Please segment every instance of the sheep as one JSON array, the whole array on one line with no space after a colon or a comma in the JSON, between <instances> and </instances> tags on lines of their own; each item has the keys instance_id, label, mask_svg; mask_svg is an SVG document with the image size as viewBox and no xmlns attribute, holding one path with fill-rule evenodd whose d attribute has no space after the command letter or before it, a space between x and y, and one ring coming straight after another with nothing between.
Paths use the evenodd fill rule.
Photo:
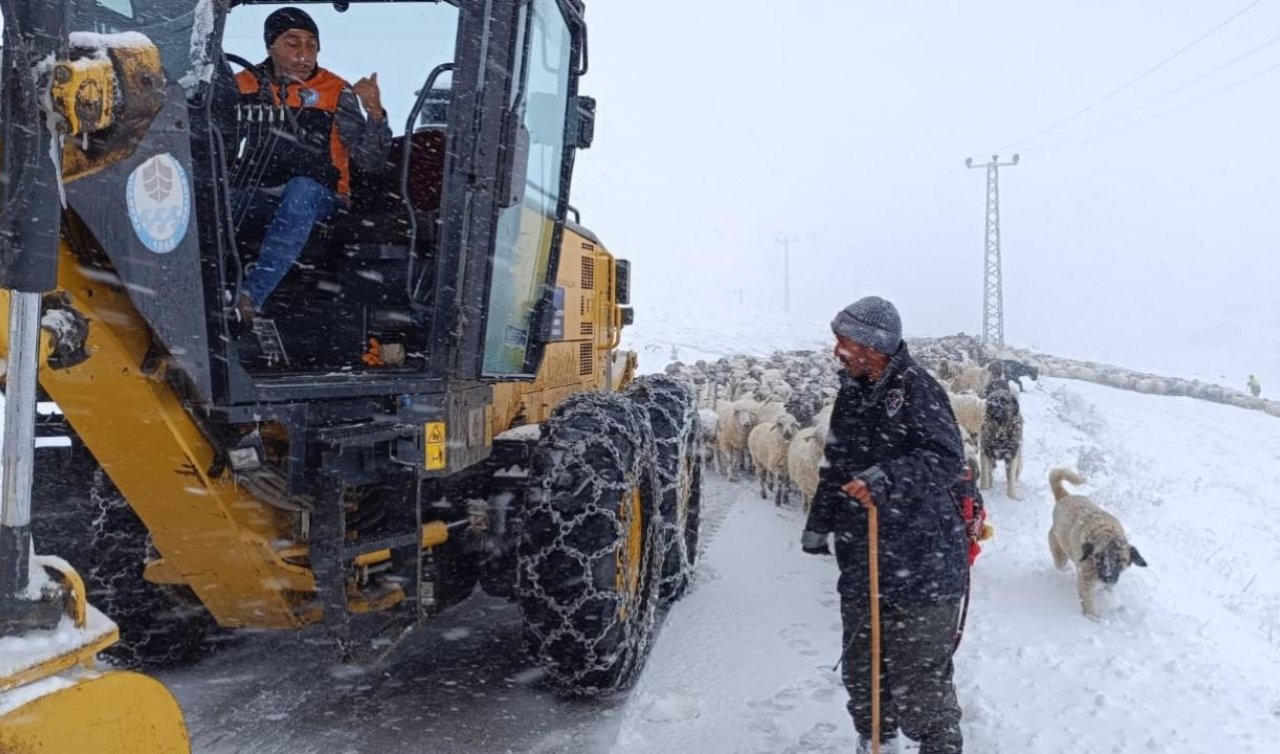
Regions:
<instances>
[{"instance_id":1,"label":"sheep","mask_svg":"<svg viewBox=\"0 0 1280 754\"><path fill-rule=\"evenodd\" d=\"M955 393L970 393L981 394L987 385L989 374L986 370L980 367L969 367L960 372L951 382L951 391Z\"/></svg>"},{"instance_id":2,"label":"sheep","mask_svg":"<svg viewBox=\"0 0 1280 754\"><path fill-rule=\"evenodd\" d=\"M754 393L754 397L758 400L762 401L787 401L794 393L794 389L786 382L763 383Z\"/></svg>"},{"instance_id":3,"label":"sheep","mask_svg":"<svg viewBox=\"0 0 1280 754\"><path fill-rule=\"evenodd\" d=\"M698 410L699 420L699 427L701 435L704 459L708 453L714 462L717 445L719 417L715 410L702 408Z\"/></svg>"},{"instance_id":4,"label":"sheep","mask_svg":"<svg viewBox=\"0 0 1280 754\"><path fill-rule=\"evenodd\" d=\"M794 393L790 399L786 401L785 405L789 413L796 417L797 421L805 426L811 425L817 412L821 405L821 400L816 391L801 390Z\"/></svg>"},{"instance_id":5,"label":"sheep","mask_svg":"<svg viewBox=\"0 0 1280 754\"><path fill-rule=\"evenodd\" d=\"M819 483L819 470L824 457L824 437L826 431L820 432L818 427L808 427L797 432L791 441L787 455L787 472L792 482L799 488L805 512L809 511Z\"/></svg>"},{"instance_id":6,"label":"sheep","mask_svg":"<svg viewBox=\"0 0 1280 754\"><path fill-rule=\"evenodd\" d=\"M821 445L825 446L829 433L831 420L834 407L834 403L828 403L816 414L813 425L816 430Z\"/></svg>"},{"instance_id":7,"label":"sheep","mask_svg":"<svg viewBox=\"0 0 1280 754\"><path fill-rule=\"evenodd\" d=\"M736 400L751 397L760 387L760 382L756 379L752 377L746 377L731 385L731 399Z\"/></svg>"},{"instance_id":8,"label":"sheep","mask_svg":"<svg viewBox=\"0 0 1280 754\"><path fill-rule=\"evenodd\" d=\"M726 470L722 467L727 464L727 477L730 481L734 481L734 471L740 464L742 455L747 449L748 434L755 421L754 415L744 402L721 401L716 407L717 429L715 463L717 472L724 474Z\"/></svg>"},{"instance_id":9,"label":"sheep","mask_svg":"<svg viewBox=\"0 0 1280 754\"><path fill-rule=\"evenodd\" d=\"M969 466L976 479L980 473L981 465L981 457L979 443L977 437L971 437L967 432L962 434L962 442L964 457L966 462Z\"/></svg>"},{"instance_id":10,"label":"sheep","mask_svg":"<svg viewBox=\"0 0 1280 754\"><path fill-rule=\"evenodd\" d=\"M714 412L716 406L721 399L727 398L728 394L727 389L722 385L714 381L709 379L700 393L698 397L698 403L700 407Z\"/></svg>"},{"instance_id":11,"label":"sheep","mask_svg":"<svg viewBox=\"0 0 1280 754\"><path fill-rule=\"evenodd\" d=\"M965 434L976 443L980 437L982 425L985 419L986 401L976 396L967 394L960 395L952 393L947 393L958 424Z\"/></svg>"},{"instance_id":12,"label":"sheep","mask_svg":"<svg viewBox=\"0 0 1280 754\"><path fill-rule=\"evenodd\" d=\"M799 428L794 418L784 411L771 420L759 423L751 431L748 438L748 446L759 484L762 499L768 499L768 486L771 481L775 490L775 503L780 506L785 504L788 490L787 467L789 445Z\"/></svg>"},{"instance_id":13,"label":"sheep","mask_svg":"<svg viewBox=\"0 0 1280 754\"><path fill-rule=\"evenodd\" d=\"M753 426L775 421L783 415L788 413L784 403L776 400L768 400L764 401L750 401L746 402L749 410L752 414L754 418Z\"/></svg>"}]
</instances>

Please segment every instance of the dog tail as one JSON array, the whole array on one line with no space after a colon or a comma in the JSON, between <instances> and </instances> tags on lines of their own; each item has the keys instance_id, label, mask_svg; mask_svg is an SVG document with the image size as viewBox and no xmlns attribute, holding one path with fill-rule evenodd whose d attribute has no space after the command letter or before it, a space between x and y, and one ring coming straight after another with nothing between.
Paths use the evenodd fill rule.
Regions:
<instances>
[{"instance_id":1,"label":"dog tail","mask_svg":"<svg viewBox=\"0 0 1280 754\"><path fill-rule=\"evenodd\" d=\"M1069 495L1061 483L1065 480L1075 485L1082 485L1086 481L1072 470L1064 467L1052 470L1049 476L1049 480L1056 502Z\"/></svg>"}]
</instances>

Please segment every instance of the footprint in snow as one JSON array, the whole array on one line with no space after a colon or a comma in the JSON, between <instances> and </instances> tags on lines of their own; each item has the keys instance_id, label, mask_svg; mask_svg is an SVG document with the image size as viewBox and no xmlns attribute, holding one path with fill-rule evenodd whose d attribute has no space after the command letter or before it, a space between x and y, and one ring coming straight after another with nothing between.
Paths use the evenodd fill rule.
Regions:
<instances>
[{"instance_id":1,"label":"footprint in snow","mask_svg":"<svg viewBox=\"0 0 1280 754\"><path fill-rule=\"evenodd\" d=\"M780 691L771 698L754 704L754 708L770 711L790 711L794 709L801 694L801 690L795 687L789 687Z\"/></svg>"},{"instance_id":2,"label":"footprint in snow","mask_svg":"<svg viewBox=\"0 0 1280 754\"><path fill-rule=\"evenodd\" d=\"M799 741L783 750L783 754L834 754L851 749L854 744L852 736L846 733L841 735L841 728L832 722L820 722L800 736Z\"/></svg>"},{"instance_id":3,"label":"footprint in snow","mask_svg":"<svg viewBox=\"0 0 1280 754\"><path fill-rule=\"evenodd\" d=\"M649 702L644 709L643 716L646 721L657 723L675 723L684 722L698 718L701 714L695 698L680 693L670 692L661 695Z\"/></svg>"},{"instance_id":4,"label":"footprint in snow","mask_svg":"<svg viewBox=\"0 0 1280 754\"><path fill-rule=\"evenodd\" d=\"M807 637L809 630L809 624L803 623L797 623L781 631L779 636L787 642L788 647L807 657L816 655L817 651L812 648L812 643Z\"/></svg>"}]
</instances>

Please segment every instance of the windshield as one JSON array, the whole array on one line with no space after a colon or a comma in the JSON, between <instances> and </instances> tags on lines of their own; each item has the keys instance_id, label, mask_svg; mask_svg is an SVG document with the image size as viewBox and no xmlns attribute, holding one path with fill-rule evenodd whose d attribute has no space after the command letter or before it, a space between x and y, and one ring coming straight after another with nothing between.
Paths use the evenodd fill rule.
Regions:
<instances>
[{"instance_id":1,"label":"windshield","mask_svg":"<svg viewBox=\"0 0 1280 754\"><path fill-rule=\"evenodd\" d=\"M516 106L523 109L522 123L527 130L529 144L528 165L521 202L502 211L499 221L484 352L484 373L495 376L520 374L525 371L534 309L544 293L561 189L561 173L565 147L565 127L572 39L567 22L555 0L533 0L523 71L525 87L514 95Z\"/></svg>"},{"instance_id":2,"label":"windshield","mask_svg":"<svg viewBox=\"0 0 1280 754\"><path fill-rule=\"evenodd\" d=\"M158 48L168 80L181 82L185 86L193 85L204 71L192 54L196 40L204 40L212 28L214 0L96 0L76 5L78 12L72 23L71 30L81 33L77 40L80 44L96 45L97 41L83 33L112 34L124 32L138 32L144 34Z\"/></svg>"},{"instance_id":3,"label":"windshield","mask_svg":"<svg viewBox=\"0 0 1280 754\"><path fill-rule=\"evenodd\" d=\"M410 2L406 3L360 3L339 14L331 5L309 4L304 8L318 26L321 47L317 63L351 83L376 72L384 106L394 131L401 130L417 93L433 68L441 63L453 61L458 23L458 9L445 3ZM237 6L228 16L223 37L223 50L257 63L266 59L263 31L264 19L283 5ZM448 88L451 77L446 73L436 80L435 89Z\"/></svg>"}]
</instances>

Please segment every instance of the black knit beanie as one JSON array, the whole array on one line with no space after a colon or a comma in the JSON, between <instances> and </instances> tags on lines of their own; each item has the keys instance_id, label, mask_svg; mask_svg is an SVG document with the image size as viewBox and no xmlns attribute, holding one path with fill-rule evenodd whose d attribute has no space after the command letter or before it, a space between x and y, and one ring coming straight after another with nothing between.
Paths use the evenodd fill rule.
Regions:
<instances>
[{"instance_id":1,"label":"black knit beanie","mask_svg":"<svg viewBox=\"0 0 1280 754\"><path fill-rule=\"evenodd\" d=\"M279 37L290 29L298 29L310 32L314 35L319 43L319 35L318 28L313 19L304 11L295 7L284 7L270 14L264 22L264 37L266 45L269 49Z\"/></svg>"}]
</instances>

